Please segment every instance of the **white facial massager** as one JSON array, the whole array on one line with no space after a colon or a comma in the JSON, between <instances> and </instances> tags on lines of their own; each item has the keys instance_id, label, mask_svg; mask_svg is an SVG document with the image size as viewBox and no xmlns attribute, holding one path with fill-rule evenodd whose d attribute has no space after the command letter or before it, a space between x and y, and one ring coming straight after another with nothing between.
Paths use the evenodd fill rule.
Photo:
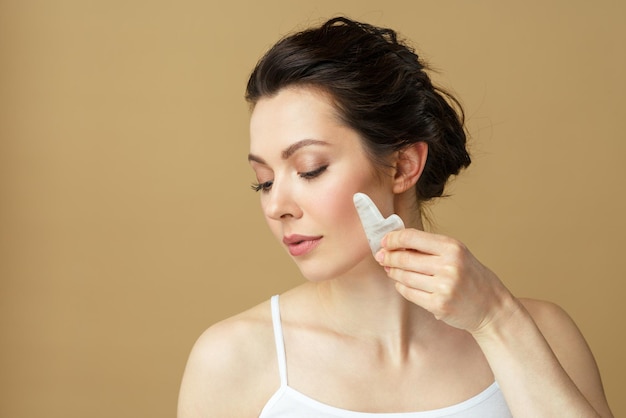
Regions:
<instances>
[{"instance_id":1,"label":"white facial massager","mask_svg":"<svg viewBox=\"0 0 626 418\"><path fill-rule=\"evenodd\" d=\"M388 218L384 218L372 200L365 193L356 193L353 197L354 204L358 213L370 246L372 253L375 254L379 251L381 247L380 243L383 237L389 232L405 228L404 224L400 217L396 214L392 214Z\"/></svg>"}]
</instances>

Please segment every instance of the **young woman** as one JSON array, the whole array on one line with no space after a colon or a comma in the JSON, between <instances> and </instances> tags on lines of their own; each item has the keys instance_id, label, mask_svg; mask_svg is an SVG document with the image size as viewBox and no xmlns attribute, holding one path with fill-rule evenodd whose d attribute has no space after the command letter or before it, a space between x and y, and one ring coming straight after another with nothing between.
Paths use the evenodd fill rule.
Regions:
<instances>
[{"instance_id":1,"label":"young woman","mask_svg":"<svg viewBox=\"0 0 626 418\"><path fill-rule=\"evenodd\" d=\"M431 417L611 417L594 359L578 329L565 312L551 303L518 299L457 240L423 231L421 204L442 195L446 181L470 163L460 108L453 98L432 85L423 62L392 31L338 17L318 27L292 35L278 42L260 61L249 79L246 97L252 106L249 162L256 175L262 209L271 230L308 280L303 284L248 311L210 327L198 340L189 358L180 393L178 418L213 417L383 417L406 418ZM387 234L382 241L382 249L373 256L352 201L356 191L368 194L386 217L397 212L407 228Z\"/></svg>"}]
</instances>

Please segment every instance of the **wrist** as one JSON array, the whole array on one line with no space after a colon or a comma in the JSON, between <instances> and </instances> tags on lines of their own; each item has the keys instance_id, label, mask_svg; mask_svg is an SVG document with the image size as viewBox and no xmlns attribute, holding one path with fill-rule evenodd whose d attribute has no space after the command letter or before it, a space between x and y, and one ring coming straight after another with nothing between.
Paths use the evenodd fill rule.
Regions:
<instances>
[{"instance_id":1,"label":"wrist","mask_svg":"<svg viewBox=\"0 0 626 418\"><path fill-rule=\"evenodd\" d=\"M478 342L485 341L501 340L513 330L519 329L520 325L527 320L532 320L530 316L520 301L508 292L503 296L490 316L475 330L471 333Z\"/></svg>"}]
</instances>

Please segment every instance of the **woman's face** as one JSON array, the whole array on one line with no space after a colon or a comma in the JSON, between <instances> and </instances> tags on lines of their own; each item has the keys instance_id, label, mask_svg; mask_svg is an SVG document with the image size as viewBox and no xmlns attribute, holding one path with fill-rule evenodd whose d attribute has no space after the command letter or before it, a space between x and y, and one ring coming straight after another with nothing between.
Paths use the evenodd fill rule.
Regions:
<instances>
[{"instance_id":1,"label":"woman's face","mask_svg":"<svg viewBox=\"0 0 626 418\"><path fill-rule=\"evenodd\" d=\"M297 264L305 277L311 280L324 280L348 273L360 265L375 264L353 202L353 193L366 192L377 204L385 217L393 212L393 195L390 177L377 175L362 146L359 135L340 121L328 95L312 88L292 87L281 90L276 96L263 98L257 103L252 114L250 126L250 151L249 160L257 178L256 188L260 194L262 209L271 230Z\"/></svg>"}]
</instances>

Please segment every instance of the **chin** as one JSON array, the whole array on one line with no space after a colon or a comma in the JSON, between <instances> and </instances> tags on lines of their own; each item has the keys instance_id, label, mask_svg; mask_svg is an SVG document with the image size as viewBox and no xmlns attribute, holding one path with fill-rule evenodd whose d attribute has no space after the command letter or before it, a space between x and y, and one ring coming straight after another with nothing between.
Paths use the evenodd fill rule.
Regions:
<instances>
[{"instance_id":1,"label":"chin","mask_svg":"<svg viewBox=\"0 0 626 418\"><path fill-rule=\"evenodd\" d=\"M302 276L307 280L313 282L320 282L332 279L336 277L335 270L327 263L318 261L308 260L303 261L301 260L293 260L298 268Z\"/></svg>"},{"instance_id":2,"label":"chin","mask_svg":"<svg viewBox=\"0 0 626 418\"><path fill-rule=\"evenodd\" d=\"M303 277L312 282L321 282L354 275L362 276L368 269L378 266L371 254L368 247L367 251L362 255L351 260L345 259L341 260L329 258L312 260L314 259L307 260L295 261Z\"/></svg>"}]
</instances>

